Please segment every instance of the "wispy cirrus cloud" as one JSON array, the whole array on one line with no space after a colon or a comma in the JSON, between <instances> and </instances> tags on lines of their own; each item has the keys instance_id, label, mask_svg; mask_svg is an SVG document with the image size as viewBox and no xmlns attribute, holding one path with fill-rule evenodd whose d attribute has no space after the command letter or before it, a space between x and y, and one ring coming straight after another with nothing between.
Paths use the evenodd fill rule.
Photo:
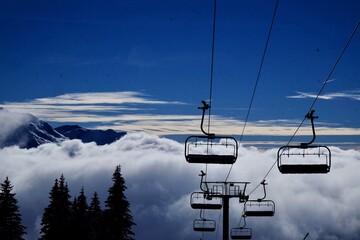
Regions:
<instances>
[{"instance_id":1,"label":"wispy cirrus cloud","mask_svg":"<svg viewBox=\"0 0 360 240\"><path fill-rule=\"evenodd\" d=\"M328 100L340 99L341 98L355 100L360 101L360 89L356 89L356 90L349 91L345 91L332 93L325 94L318 96L319 99ZM312 93L300 92L298 90L297 95L287 96L287 98L299 99L310 98L316 98L317 96L317 94L316 93Z\"/></svg>"},{"instance_id":2,"label":"wispy cirrus cloud","mask_svg":"<svg viewBox=\"0 0 360 240\"><path fill-rule=\"evenodd\" d=\"M93 128L104 129L111 128L116 130L135 131L144 131L161 135L173 134L183 130L185 126L196 126L197 129L199 116L191 115L169 114L165 111L162 111L157 108L163 108L167 106L172 106L187 105L186 103L177 101L170 101L156 100L141 92L126 91L124 92L106 92L84 93L75 93L65 94L53 97L38 98L21 102L5 102L0 105L9 111L23 113L30 113L43 120L51 122L64 124L67 123L85 124Z\"/></svg>"},{"instance_id":3,"label":"wispy cirrus cloud","mask_svg":"<svg viewBox=\"0 0 360 240\"><path fill-rule=\"evenodd\" d=\"M130 104L128 103L135 104L185 104L180 102L173 102L167 101L153 100L148 96L144 93L131 91L124 92L104 92L82 93L73 93L61 95L55 97L47 98L38 98L28 102L34 104L55 104L60 105L58 104L66 105L64 104L70 105L81 104L83 105L88 104Z\"/></svg>"},{"instance_id":4,"label":"wispy cirrus cloud","mask_svg":"<svg viewBox=\"0 0 360 240\"><path fill-rule=\"evenodd\" d=\"M4 102L2 106L7 109L19 112L29 112L41 118L52 121L57 121L62 122L66 121L70 118L81 119L85 117L87 119L91 118L103 121L102 116L113 116L117 114L122 114L130 112L147 111L151 110L151 106L160 105L184 105L185 103L174 101L164 101L151 99L149 96L141 92L136 92L129 91L125 92L105 92L83 93L75 93L65 94L53 97L43 98L38 98L21 102Z\"/></svg>"},{"instance_id":5,"label":"wispy cirrus cloud","mask_svg":"<svg viewBox=\"0 0 360 240\"><path fill-rule=\"evenodd\" d=\"M141 131L160 136L169 135L193 134L200 133L200 113L195 115L176 113L172 113L167 106L179 108L188 107L190 109L195 108L186 103L178 101L169 101L157 100L141 92L106 92L84 93L74 93L45 98L38 98L31 100L20 102L5 102L0 105L11 112L30 113L43 120L58 124L77 124L91 128L98 129L107 129L122 130L130 132L137 132ZM268 119L256 121L248 122L246 126L245 135L251 135L288 136L293 134L298 125L302 121L299 119ZM241 133L244 125L243 120L216 115L212 115L211 120L211 132L218 134L236 135ZM360 129L346 128L334 125L323 124L319 122L317 132L323 135L360 135ZM311 129L307 127L298 132L302 135L311 135Z\"/></svg>"}]
</instances>

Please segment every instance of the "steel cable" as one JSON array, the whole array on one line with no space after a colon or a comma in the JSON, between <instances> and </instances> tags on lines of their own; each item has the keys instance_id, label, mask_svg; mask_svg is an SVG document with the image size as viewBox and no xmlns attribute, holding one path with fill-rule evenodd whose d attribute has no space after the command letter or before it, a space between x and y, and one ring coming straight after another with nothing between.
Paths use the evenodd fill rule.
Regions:
<instances>
[{"instance_id":1,"label":"steel cable","mask_svg":"<svg viewBox=\"0 0 360 240\"><path fill-rule=\"evenodd\" d=\"M273 27L274 24L277 11L279 0L277 0L276 3L273 14L271 22L269 31L267 37L266 42L262 56L261 62L259 68L257 75L255 85L252 94L251 98L246 117L242 131L239 141L239 145L240 145L243 137L250 113L255 95L260 77L262 70L269 43ZM228 173L225 179L225 183L227 181L229 177L233 167L233 164L232 164Z\"/></svg>"}]
</instances>

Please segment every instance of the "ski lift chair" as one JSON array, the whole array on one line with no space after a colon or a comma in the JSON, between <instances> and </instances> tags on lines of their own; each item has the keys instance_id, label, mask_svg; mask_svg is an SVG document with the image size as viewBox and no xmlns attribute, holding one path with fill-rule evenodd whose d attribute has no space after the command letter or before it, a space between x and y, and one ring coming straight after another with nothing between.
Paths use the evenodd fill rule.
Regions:
<instances>
[{"instance_id":1,"label":"ski lift chair","mask_svg":"<svg viewBox=\"0 0 360 240\"><path fill-rule=\"evenodd\" d=\"M244 220L244 225L242 227L234 228L231 229L230 232L231 239L251 239L252 237L252 229L250 228L246 228L246 222L245 215L242 216L242 217Z\"/></svg>"},{"instance_id":2,"label":"ski lift chair","mask_svg":"<svg viewBox=\"0 0 360 240\"><path fill-rule=\"evenodd\" d=\"M252 229L250 228L241 227L239 228L232 228L230 232L231 239L251 239L252 237Z\"/></svg>"},{"instance_id":3,"label":"ski lift chair","mask_svg":"<svg viewBox=\"0 0 360 240\"><path fill-rule=\"evenodd\" d=\"M206 135L202 135L192 136L188 137L185 142L185 157L188 163L198 163L221 164L232 164L236 161L238 154L238 144L235 138L228 136L217 136L213 133L209 133L204 130L203 126L205 111L211 107L204 101L202 101L203 106L198 108L203 110L202 114L201 127L201 131Z\"/></svg>"},{"instance_id":4,"label":"ski lift chair","mask_svg":"<svg viewBox=\"0 0 360 240\"><path fill-rule=\"evenodd\" d=\"M193 223L193 227L194 231L209 232L214 232L216 228L216 222L214 220L210 220L202 218L198 219L195 219Z\"/></svg>"},{"instance_id":5,"label":"ski lift chair","mask_svg":"<svg viewBox=\"0 0 360 240\"><path fill-rule=\"evenodd\" d=\"M266 184L264 179L261 183L263 185L264 193L264 197L260 199L254 200L249 200L245 202L244 207L244 215L248 217L250 216L253 217L270 217L274 216L275 212L275 203L271 200L265 200L266 196L266 192L265 185L267 185L267 182Z\"/></svg>"},{"instance_id":6,"label":"ski lift chair","mask_svg":"<svg viewBox=\"0 0 360 240\"><path fill-rule=\"evenodd\" d=\"M219 197L214 196L210 196L205 192L193 192L191 195L190 200L190 204L193 209L221 209L222 207L222 199Z\"/></svg>"},{"instance_id":7,"label":"ski lift chair","mask_svg":"<svg viewBox=\"0 0 360 240\"><path fill-rule=\"evenodd\" d=\"M299 145L287 145L280 148L277 153L277 163L279 171L284 174L324 174L330 172L331 162L331 153L330 149L326 146L322 145L311 145L314 141L316 137L314 123L314 119L319 117L313 116L314 110L313 110L307 114L306 118L310 119L312 127L313 137L311 141L307 143L302 143Z\"/></svg>"}]
</instances>

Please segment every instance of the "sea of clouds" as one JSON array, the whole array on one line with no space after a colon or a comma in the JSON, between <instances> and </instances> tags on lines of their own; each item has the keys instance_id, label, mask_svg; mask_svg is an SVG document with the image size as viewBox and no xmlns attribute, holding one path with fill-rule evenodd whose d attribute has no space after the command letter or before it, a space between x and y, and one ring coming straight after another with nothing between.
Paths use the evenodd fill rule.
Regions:
<instances>
[{"instance_id":1,"label":"sea of clouds","mask_svg":"<svg viewBox=\"0 0 360 240\"><path fill-rule=\"evenodd\" d=\"M217 221L217 231L203 235L192 230L193 219L199 218L199 211L190 208L190 193L199 190L200 177L198 176L201 170L207 171L207 181L224 181L231 166L192 164L187 163L184 157L184 145L172 140L143 133L130 133L110 145L98 146L94 143L85 144L77 140L65 141L60 144L45 144L33 149L20 149L16 147L9 147L0 150L0 181L4 180L7 175L10 179L19 202L23 223L27 228L27 240L38 239L41 217L49 202L49 192L55 181L63 173L70 189L71 197L78 195L83 185L89 203L94 192L97 191L102 202L106 200L108 188L112 185L111 177L116 166L120 164L127 188L126 193L136 225L133 229L137 240L154 239L171 239L175 240L186 239L222 239L221 211L208 210L204 213L206 217ZM359 183L360 151L351 149L344 150L336 147L330 147L332 154L332 167L330 173L317 175L281 175L275 166L267 177L267 197L276 203L275 217L259 218L247 218L247 226L253 229L253 239L303 239L306 233L310 233L308 239L360 239L360 187ZM233 166L228 181L249 181L247 193L254 189L261 181L276 159L277 149L262 149L240 146L238 160ZM244 207L235 198L230 203L230 227L238 227ZM264 196L260 186L250 196L251 200Z\"/></svg>"}]
</instances>

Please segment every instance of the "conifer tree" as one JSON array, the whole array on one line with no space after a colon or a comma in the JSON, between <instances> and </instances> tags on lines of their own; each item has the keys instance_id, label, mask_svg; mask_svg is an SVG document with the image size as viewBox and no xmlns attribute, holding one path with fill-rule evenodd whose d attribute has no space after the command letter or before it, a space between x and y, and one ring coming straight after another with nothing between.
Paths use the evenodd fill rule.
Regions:
<instances>
[{"instance_id":1,"label":"conifer tree","mask_svg":"<svg viewBox=\"0 0 360 240\"><path fill-rule=\"evenodd\" d=\"M109 188L108 192L109 194L107 199L105 202L105 209L104 213L105 221L105 228L104 239L109 240L132 240L134 234L131 229L134 224L130 209L130 205L124 193L126 189L125 182L124 178L122 177L120 165L118 165L115 170L112 178L113 182L113 186Z\"/></svg>"},{"instance_id":2,"label":"conifer tree","mask_svg":"<svg viewBox=\"0 0 360 240\"><path fill-rule=\"evenodd\" d=\"M25 233L25 227L21 223L21 215L19 212L19 208L17 204L18 202L15 197L15 193L11 192L13 188L7 176L5 180L1 185L0 190L0 240L21 240L25 239L22 237Z\"/></svg>"},{"instance_id":3,"label":"conifer tree","mask_svg":"<svg viewBox=\"0 0 360 240\"><path fill-rule=\"evenodd\" d=\"M71 208L71 212L73 216L76 211L77 213L78 208L78 200L76 196L75 196L72 203Z\"/></svg>"},{"instance_id":4,"label":"conifer tree","mask_svg":"<svg viewBox=\"0 0 360 240\"><path fill-rule=\"evenodd\" d=\"M70 210L71 205L69 191L68 187L66 183L63 175L62 174L59 181L56 179L53 187L50 192L50 201L48 207L45 208L41 223L41 240L57 240L70 239Z\"/></svg>"},{"instance_id":5,"label":"conifer tree","mask_svg":"<svg viewBox=\"0 0 360 240\"><path fill-rule=\"evenodd\" d=\"M72 207L71 220L71 229L70 233L71 235L71 239L82 240L90 240L90 234L91 234L89 214L89 207L87 203L86 198L84 191L84 188L82 187L80 194L77 198L75 196Z\"/></svg>"},{"instance_id":6,"label":"conifer tree","mask_svg":"<svg viewBox=\"0 0 360 240\"><path fill-rule=\"evenodd\" d=\"M97 192L95 192L91 201L89 208L90 229L91 234L90 235L90 239L93 240L103 240L102 236L104 235L103 230L103 225L104 227L103 221L104 219L103 214L103 210L102 212L100 201L98 197Z\"/></svg>"}]
</instances>

